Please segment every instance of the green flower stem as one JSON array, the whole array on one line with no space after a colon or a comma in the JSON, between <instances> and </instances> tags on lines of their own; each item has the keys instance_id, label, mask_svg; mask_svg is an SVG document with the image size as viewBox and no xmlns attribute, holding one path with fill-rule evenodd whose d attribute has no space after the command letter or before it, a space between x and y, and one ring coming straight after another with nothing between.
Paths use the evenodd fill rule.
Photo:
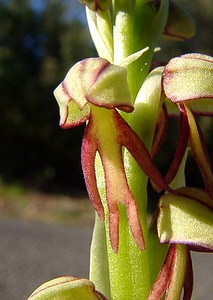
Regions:
<instances>
[{"instance_id":1,"label":"green flower stem","mask_svg":"<svg viewBox=\"0 0 213 300\"><path fill-rule=\"evenodd\" d=\"M90 252L90 280L95 283L96 289L100 291L109 299L111 299L110 284L109 277L109 273L108 256L107 251L106 236L105 225L100 219L96 213L95 218L95 223L93 231L93 235L91 247Z\"/></svg>"},{"instance_id":2,"label":"green flower stem","mask_svg":"<svg viewBox=\"0 0 213 300\"><path fill-rule=\"evenodd\" d=\"M154 135L154 131L160 106L161 94L161 79L162 69L160 68L151 73L142 86L135 103L135 109L131 116L129 122L134 131L139 135L149 150L151 146ZM140 254L142 257L142 266L143 274L139 278L144 282L143 292L145 299L147 299L152 283L150 276L150 268L151 264L149 260L150 258L150 247L155 248L156 244L160 244L158 240L149 237L149 243L148 240L147 215L147 176L143 173L129 153L125 151L124 159L126 168L126 173L128 178L128 182L136 200L140 216L145 240L146 250ZM158 268L154 274L158 273L159 269ZM149 251L146 251L148 247ZM159 259L163 259L158 257Z\"/></svg>"},{"instance_id":3,"label":"green flower stem","mask_svg":"<svg viewBox=\"0 0 213 300\"><path fill-rule=\"evenodd\" d=\"M140 300L147 299L148 294L150 289L149 278L149 268L147 258L147 251L141 251L136 244L129 229L128 222L126 214L124 207L120 207L120 233L119 240L120 240L118 253L116 254L112 251L111 246L108 240L108 253L109 267L111 290L112 299L131 299ZM145 227L142 223L144 237L146 240Z\"/></svg>"},{"instance_id":4,"label":"green flower stem","mask_svg":"<svg viewBox=\"0 0 213 300\"><path fill-rule=\"evenodd\" d=\"M150 290L149 277L149 268L146 251L141 251L136 244L133 238L130 230L125 206L119 204L119 246L118 253L113 253L111 242L109 238L109 217L106 199L105 180L102 164L99 156L97 154L96 161L96 169L97 185L101 196L105 211L105 228L106 232L103 232L103 228L96 219L95 231L93 237L93 245L91 251L91 256L97 256L92 258L91 268L96 268L91 271L91 278L98 290L103 293L108 289L108 280L106 278L109 270L109 278L111 293L106 292L111 295L110 299L147 299ZM138 181L141 180L141 171L136 173L136 179L135 183L138 183L139 187L136 184L138 193L136 196L141 198L142 194L146 197L146 187L147 179L144 174L145 182L144 186ZM147 235L146 215L140 207L139 210L139 214L143 213L144 217L140 217L145 239ZM97 114L96 118L100 118L100 124L105 127L104 117L106 113L108 114L107 110L103 110L102 113ZM108 259L106 259L104 247L104 241L105 237L107 241L107 249ZM111 137L110 131L105 138L107 141L107 145ZM112 140L109 149L109 156L114 142ZM102 258L100 254L95 254L100 250L103 254ZM101 241L101 246L96 244ZM105 265L108 260L108 267ZM102 282L100 278L105 278ZM96 252L95 245L98 247ZM100 269L96 272L98 267Z\"/></svg>"},{"instance_id":5,"label":"green flower stem","mask_svg":"<svg viewBox=\"0 0 213 300\"><path fill-rule=\"evenodd\" d=\"M96 217L96 220L91 251L91 279L99 290L113 300L118 299L126 299L143 300L147 299L151 288L149 255L146 248L142 252L138 247L133 238L130 230L126 213L126 209L123 205L119 205L119 249L117 254L113 252L109 238L108 212L106 200L105 179L103 170L100 158L96 158L96 174L98 187L105 210L105 232ZM135 52L148 46L151 48L140 58L127 67L128 75L128 81L133 101L134 101L142 83L145 79L149 71L151 61L154 51L155 43L161 33L166 20L168 9L168 0L163 0L159 11L154 19L152 15L148 13L151 29L147 29L147 22L141 22L147 13L143 8L150 10L150 6L145 6L143 1L128 1L114 0L113 5L114 28L113 32L114 64L119 64L125 58ZM150 149L152 143L160 102L161 88L156 92L154 80L150 87L152 88L147 90L146 95L150 95L147 102L143 105L139 99L133 114L122 114L123 118L128 119L130 125L142 139L146 146ZM125 169L129 185L137 204L146 247L148 243L147 212L147 185L148 179L127 150L124 150L124 157ZM99 250L103 253L103 257L96 254L95 248ZM106 251L103 249L105 244L105 238L108 258L106 259ZM161 78L161 73L157 75L158 79ZM98 241L102 241L101 245L97 245ZM109 280L106 278L109 274Z\"/></svg>"},{"instance_id":6,"label":"green flower stem","mask_svg":"<svg viewBox=\"0 0 213 300\"><path fill-rule=\"evenodd\" d=\"M109 269L109 274L111 290L111 299L124 299L127 297L130 299L147 299L151 286L149 270L150 266L149 260L149 256L146 250L142 251L138 248L133 239L129 227L125 207L119 206L120 223L119 240L119 250L117 254L112 251L109 239L109 234L107 208L104 181L105 180L100 159L96 159L96 174L98 182L98 188L105 206L106 216L105 225L106 223L106 234L101 230L96 234L101 234L103 239L107 238L107 246ZM146 145L150 148L154 134L154 130L160 105L161 87L161 75L162 69L154 70L145 82L142 88L136 103L136 108L132 116L131 122L134 130L145 140ZM141 170L128 151L124 150L124 154L125 168L130 188L137 202L140 219L146 244L148 239L147 218L147 176ZM97 285L100 281L99 277L105 278L106 274L106 269L100 268L105 272L102 276L97 272L97 281L93 275L92 281ZM105 287L97 286L97 289L104 293Z\"/></svg>"}]
</instances>

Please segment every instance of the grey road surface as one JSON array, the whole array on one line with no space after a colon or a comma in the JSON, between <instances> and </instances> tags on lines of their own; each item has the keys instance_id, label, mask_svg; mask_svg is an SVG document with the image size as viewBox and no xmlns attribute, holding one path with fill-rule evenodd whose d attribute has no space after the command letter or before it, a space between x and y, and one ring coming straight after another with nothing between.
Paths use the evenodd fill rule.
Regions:
<instances>
[{"instance_id":1,"label":"grey road surface","mask_svg":"<svg viewBox=\"0 0 213 300\"><path fill-rule=\"evenodd\" d=\"M0 222L0 300L26 300L32 291L41 284L46 281L59 276L66 275L88 278L89 256L89 247L91 239L92 231L91 227L65 227L17 220L3 219ZM212 277L213 271L213 254L193 254L195 277L195 287L193 300L213 300L213 281ZM123 300L134 300L132 299L120 299Z\"/></svg>"}]
</instances>

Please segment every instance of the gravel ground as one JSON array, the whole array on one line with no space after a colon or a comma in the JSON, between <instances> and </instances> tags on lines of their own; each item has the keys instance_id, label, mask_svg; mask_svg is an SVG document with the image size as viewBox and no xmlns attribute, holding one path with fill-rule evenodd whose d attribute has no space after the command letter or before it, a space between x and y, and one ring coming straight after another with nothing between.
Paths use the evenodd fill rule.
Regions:
<instances>
[{"instance_id":1,"label":"gravel ground","mask_svg":"<svg viewBox=\"0 0 213 300\"><path fill-rule=\"evenodd\" d=\"M26 221L7 219L2 219L0 222L0 286L0 299L9 300L25 300L35 288L44 282L58 276L69 275L88 278L89 256L89 247L91 239L92 231L91 227L62 226L50 225ZM193 300L211 300L213 293L213 282L212 278L213 262L213 255L209 254L198 254L196 252L193 256L195 276L195 286ZM129 299L120 299L123 300L131 300Z\"/></svg>"}]
</instances>

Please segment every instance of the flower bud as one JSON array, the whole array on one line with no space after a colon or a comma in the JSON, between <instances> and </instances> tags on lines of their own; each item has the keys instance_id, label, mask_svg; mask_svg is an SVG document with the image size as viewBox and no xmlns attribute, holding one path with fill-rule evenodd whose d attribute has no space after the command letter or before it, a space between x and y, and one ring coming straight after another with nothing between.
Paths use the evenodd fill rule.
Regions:
<instances>
[{"instance_id":1,"label":"flower bud","mask_svg":"<svg viewBox=\"0 0 213 300\"><path fill-rule=\"evenodd\" d=\"M68 300L73 299L80 300L84 299L91 300L107 300L102 294L95 290L94 284L90 281L86 279L81 279L73 277L67 277L61 277L53 279L43 284L39 287L29 296L28 300L44 300L61 299Z\"/></svg>"},{"instance_id":2,"label":"flower bud","mask_svg":"<svg viewBox=\"0 0 213 300\"><path fill-rule=\"evenodd\" d=\"M165 26L163 34L170 37L174 38L178 40L185 40L193 37L195 33L195 26L193 21L189 14L187 14L185 10L184 11L182 7L171 1L170 0L169 6L169 10L167 22Z\"/></svg>"}]
</instances>

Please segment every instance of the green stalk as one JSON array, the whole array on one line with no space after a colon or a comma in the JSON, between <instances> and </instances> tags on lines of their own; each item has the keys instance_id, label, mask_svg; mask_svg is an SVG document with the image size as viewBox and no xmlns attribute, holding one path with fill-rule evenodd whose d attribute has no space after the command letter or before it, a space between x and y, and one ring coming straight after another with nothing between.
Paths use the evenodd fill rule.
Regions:
<instances>
[{"instance_id":1,"label":"green stalk","mask_svg":"<svg viewBox=\"0 0 213 300\"><path fill-rule=\"evenodd\" d=\"M95 218L95 225L94 225L92 241L90 252L90 279L95 285L97 290L102 292L108 299L111 299L110 285L109 278L109 272L108 259L106 239L105 225L99 218L96 213Z\"/></svg>"},{"instance_id":2,"label":"green stalk","mask_svg":"<svg viewBox=\"0 0 213 300\"><path fill-rule=\"evenodd\" d=\"M111 290L112 299L128 299L143 300L147 299L149 292L150 287L149 282L149 271L147 259L147 255L146 251L141 251L136 244L129 229L126 211L124 207L120 207L120 225L119 240L120 240L118 253L116 255L111 248L110 242L108 239L108 250L109 270ZM146 241L146 230L142 223L144 238Z\"/></svg>"},{"instance_id":3,"label":"green stalk","mask_svg":"<svg viewBox=\"0 0 213 300\"><path fill-rule=\"evenodd\" d=\"M146 248L144 251L140 251L133 238L129 226L125 207L119 204L119 216L120 220L119 229L119 249L117 254L113 252L109 239L108 212L106 200L105 181L104 175L100 159L96 159L96 174L98 181L98 187L105 210L105 233L104 226L100 225L100 221L96 219L95 229L91 251L91 279L100 291L104 293L112 300L130 299L139 300L147 299L151 288L149 255ZM167 14L168 1L164 0L159 13L161 24L154 24L153 30L159 28L151 39L148 34L141 36L139 32L146 32L140 28L135 29L135 1L127 1L115 0L113 4L114 29L113 33L114 47L114 64L119 64L124 58L145 46L151 46L151 50L149 51L139 59L128 67L128 79L132 96L134 100L141 84L147 75L154 50L153 40L156 41L163 27ZM148 245L147 210L147 184L148 178L141 170L128 151L124 151L124 160L128 183L137 203L141 225L143 230L145 245ZM159 106L159 102L157 108L153 106L141 110L140 105L130 117L130 126L142 137L144 144L151 146ZM136 22L137 26L142 14L140 10L138 14ZM102 258L99 252L103 253ZM142 120L143 126L139 120ZM123 114L124 118L127 115Z\"/></svg>"}]
</instances>

